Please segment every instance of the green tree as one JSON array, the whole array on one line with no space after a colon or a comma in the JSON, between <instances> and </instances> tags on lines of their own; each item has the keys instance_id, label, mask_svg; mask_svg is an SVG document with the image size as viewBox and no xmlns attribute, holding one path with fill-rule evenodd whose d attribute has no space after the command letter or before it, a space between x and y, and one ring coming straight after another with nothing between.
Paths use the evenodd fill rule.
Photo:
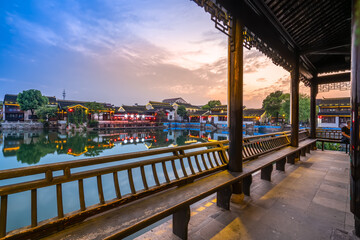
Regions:
<instances>
[{"instance_id":1,"label":"green tree","mask_svg":"<svg viewBox=\"0 0 360 240\"><path fill-rule=\"evenodd\" d=\"M87 107L88 108L90 113L92 113L92 120L93 118L93 114L96 113L97 113L98 117L98 121L100 116L101 111L105 109L104 105L100 103L96 102L87 102L86 104L85 102L85 107Z\"/></svg>"},{"instance_id":2,"label":"green tree","mask_svg":"<svg viewBox=\"0 0 360 240\"><path fill-rule=\"evenodd\" d=\"M34 115L34 111L40 107L45 105L48 104L49 101L47 97L43 96L39 90L31 89L30 90L26 90L21 93L18 94L17 98L17 102L19 103L21 110L25 111L30 110L32 115Z\"/></svg>"},{"instance_id":3,"label":"green tree","mask_svg":"<svg viewBox=\"0 0 360 240\"><path fill-rule=\"evenodd\" d=\"M221 105L221 101L219 100L210 100L206 105L202 106L202 109L206 110L210 110L212 108L216 106Z\"/></svg>"},{"instance_id":4,"label":"green tree","mask_svg":"<svg viewBox=\"0 0 360 240\"><path fill-rule=\"evenodd\" d=\"M309 122L310 116L310 97L308 95L304 94L300 94L299 105L299 120L302 122Z\"/></svg>"},{"instance_id":5,"label":"green tree","mask_svg":"<svg viewBox=\"0 0 360 240\"><path fill-rule=\"evenodd\" d=\"M36 114L40 119L47 120L50 118L58 116L57 115L57 108L53 106L47 106L46 105L39 107L35 112Z\"/></svg>"},{"instance_id":6,"label":"green tree","mask_svg":"<svg viewBox=\"0 0 360 240\"><path fill-rule=\"evenodd\" d=\"M269 115L276 118L276 122L278 121L278 117L280 113L282 104L284 101L283 91L276 91L271 93L263 100L263 102L262 106L268 115Z\"/></svg>"},{"instance_id":7,"label":"green tree","mask_svg":"<svg viewBox=\"0 0 360 240\"><path fill-rule=\"evenodd\" d=\"M86 116L84 108L80 107L73 108L73 111L71 112L68 111L68 122L71 123L75 124L78 128L79 126L79 125L85 122L86 122Z\"/></svg>"},{"instance_id":8,"label":"green tree","mask_svg":"<svg viewBox=\"0 0 360 240\"><path fill-rule=\"evenodd\" d=\"M157 122L161 122L165 120L166 118L166 113L162 110L161 110L157 112L156 115L156 120Z\"/></svg>"},{"instance_id":9,"label":"green tree","mask_svg":"<svg viewBox=\"0 0 360 240\"><path fill-rule=\"evenodd\" d=\"M299 121L304 122L308 122L310 118L310 98L308 95L304 94L300 94L299 103ZM283 95L284 99L284 101L282 104L280 113L283 115L285 115L285 119L288 120L290 119L290 93L289 95L288 93Z\"/></svg>"},{"instance_id":10,"label":"green tree","mask_svg":"<svg viewBox=\"0 0 360 240\"><path fill-rule=\"evenodd\" d=\"M188 113L185 107L186 106L180 105L177 109L177 114L184 119L187 119L188 117Z\"/></svg>"}]
</instances>

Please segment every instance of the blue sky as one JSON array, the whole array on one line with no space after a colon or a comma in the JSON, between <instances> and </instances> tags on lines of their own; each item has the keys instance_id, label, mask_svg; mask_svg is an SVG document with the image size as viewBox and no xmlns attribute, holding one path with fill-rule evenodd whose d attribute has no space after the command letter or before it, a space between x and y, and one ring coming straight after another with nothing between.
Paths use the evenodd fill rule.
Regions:
<instances>
[{"instance_id":1,"label":"blue sky","mask_svg":"<svg viewBox=\"0 0 360 240\"><path fill-rule=\"evenodd\" d=\"M211 99L219 99L226 104L227 70L227 37L216 29L208 13L189 0L163 0L159 1L147 0L87 0L63 0L59 1L41 0L0 0L0 98L6 93L16 94L27 89L40 89L44 95L61 97L63 89L67 90L67 99L109 102L119 106L123 104L145 104L150 100L161 100L165 98L182 96L186 100L194 104L204 104ZM273 65L271 61L255 50L245 51L245 85L245 105L252 107L260 107L263 97L274 89L274 83L279 90L289 91L289 74L282 69Z\"/></svg>"}]
</instances>

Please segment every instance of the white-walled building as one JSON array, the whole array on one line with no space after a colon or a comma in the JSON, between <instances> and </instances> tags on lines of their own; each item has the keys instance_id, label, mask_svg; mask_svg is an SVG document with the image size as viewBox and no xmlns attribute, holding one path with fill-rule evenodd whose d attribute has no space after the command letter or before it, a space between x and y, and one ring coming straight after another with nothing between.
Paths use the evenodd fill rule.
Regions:
<instances>
[{"instance_id":1,"label":"white-walled building","mask_svg":"<svg viewBox=\"0 0 360 240\"><path fill-rule=\"evenodd\" d=\"M324 99L317 99L317 105L319 110L318 115L318 127L322 127L339 128L345 126L347 121L350 120L350 98L328 98Z\"/></svg>"}]
</instances>

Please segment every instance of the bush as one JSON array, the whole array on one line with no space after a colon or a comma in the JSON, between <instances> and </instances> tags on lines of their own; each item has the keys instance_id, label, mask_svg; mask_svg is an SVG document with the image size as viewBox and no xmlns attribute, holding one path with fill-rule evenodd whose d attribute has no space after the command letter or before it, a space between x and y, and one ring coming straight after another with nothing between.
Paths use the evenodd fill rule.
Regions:
<instances>
[{"instance_id":1,"label":"bush","mask_svg":"<svg viewBox=\"0 0 360 240\"><path fill-rule=\"evenodd\" d=\"M334 143L324 142L324 150L331 150L340 151L341 149L341 144L337 143ZM321 142L317 142L317 147L318 149L322 149L322 144Z\"/></svg>"}]
</instances>

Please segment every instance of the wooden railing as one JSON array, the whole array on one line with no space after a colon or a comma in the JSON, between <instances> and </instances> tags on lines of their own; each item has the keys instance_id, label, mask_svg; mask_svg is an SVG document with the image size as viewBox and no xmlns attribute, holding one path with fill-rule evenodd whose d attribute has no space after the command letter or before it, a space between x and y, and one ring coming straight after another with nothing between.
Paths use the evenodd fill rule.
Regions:
<instances>
[{"instance_id":1,"label":"wooden railing","mask_svg":"<svg viewBox=\"0 0 360 240\"><path fill-rule=\"evenodd\" d=\"M342 134L341 130L333 130L321 129L317 129L316 132L316 138L323 139L337 140L341 140L342 138Z\"/></svg>"},{"instance_id":2,"label":"wooden railing","mask_svg":"<svg viewBox=\"0 0 360 240\"><path fill-rule=\"evenodd\" d=\"M21 168L0 171L0 193L1 199L0 222L0 237L24 237L28 235L39 236L49 229L55 230L64 225L69 225L82 221L88 217L169 188L182 185L193 181L198 178L227 168L228 158L228 141L218 141L171 148L159 149L141 152L94 158ZM243 149L243 157L245 161L289 145L290 132L282 132L244 138ZM30 191L31 221L30 226L7 233L8 203L8 196L13 194ZM38 189L56 185L56 195L57 217L39 222L38 217ZM62 185L70 182L77 185L78 192L73 195L79 203L80 209L69 213L64 213L64 202L70 199L64 199ZM84 179L96 178L96 185L98 196L98 204L86 207ZM103 180L104 175L112 175L113 192L117 195L115 199L104 199ZM130 189L130 193L123 194L118 177L120 172L127 174L126 184ZM300 139L308 137L308 131L302 131L298 134ZM3 185L4 180L18 183ZM18 180L23 177L34 179L26 181ZM131 159L131 162L124 162Z\"/></svg>"}]
</instances>

